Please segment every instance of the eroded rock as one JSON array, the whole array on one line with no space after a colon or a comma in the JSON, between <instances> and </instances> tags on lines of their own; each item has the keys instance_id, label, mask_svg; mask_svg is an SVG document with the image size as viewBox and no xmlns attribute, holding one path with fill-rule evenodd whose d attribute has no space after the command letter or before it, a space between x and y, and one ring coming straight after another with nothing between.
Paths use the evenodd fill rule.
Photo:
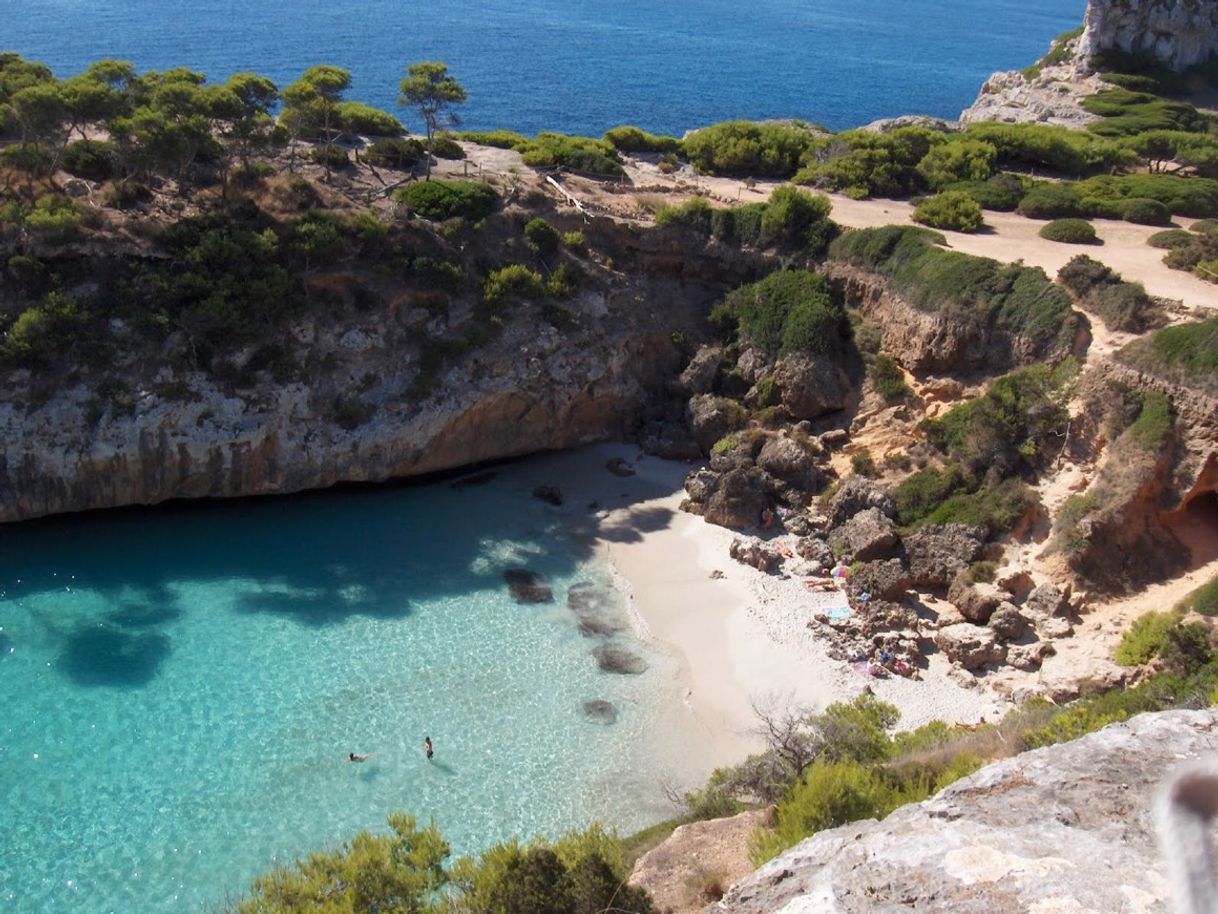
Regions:
<instances>
[{"instance_id":1,"label":"eroded rock","mask_svg":"<svg viewBox=\"0 0 1218 914\"><path fill-rule=\"evenodd\" d=\"M997 633L986 627L969 623L941 627L935 634L935 644L951 660L967 670L976 670L989 663L1000 663L1005 659L1006 649L999 641Z\"/></svg>"},{"instance_id":2,"label":"eroded rock","mask_svg":"<svg viewBox=\"0 0 1218 914\"><path fill-rule=\"evenodd\" d=\"M849 561L869 561L890 555L898 541L893 522L878 508L869 508L860 512L843 524L834 528L829 534L828 541L834 552Z\"/></svg>"},{"instance_id":3,"label":"eroded rock","mask_svg":"<svg viewBox=\"0 0 1218 914\"><path fill-rule=\"evenodd\" d=\"M955 523L944 525L926 525L913 530L902 537L913 582L918 585L932 587L947 587L957 575L980 557L986 538L984 528Z\"/></svg>"},{"instance_id":4,"label":"eroded rock","mask_svg":"<svg viewBox=\"0 0 1218 914\"><path fill-rule=\"evenodd\" d=\"M849 401L853 388L840 366L829 357L797 353L786 357L779 362L774 371L774 382L780 394L782 406L794 420L813 419L844 408Z\"/></svg>"},{"instance_id":5,"label":"eroded rock","mask_svg":"<svg viewBox=\"0 0 1218 914\"><path fill-rule=\"evenodd\" d=\"M847 477L829 501L826 511L826 521L830 528L839 526L863 511L872 508L876 508L887 517L892 518L896 513L895 504L889 494L870 480L858 475Z\"/></svg>"}]
</instances>

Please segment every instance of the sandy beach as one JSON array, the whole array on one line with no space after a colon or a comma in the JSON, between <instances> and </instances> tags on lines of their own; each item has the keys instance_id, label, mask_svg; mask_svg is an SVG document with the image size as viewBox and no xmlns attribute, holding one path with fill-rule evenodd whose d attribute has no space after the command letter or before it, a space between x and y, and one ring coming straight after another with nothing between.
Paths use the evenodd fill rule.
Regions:
<instances>
[{"instance_id":1,"label":"sandy beach","mask_svg":"<svg viewBox=\"0 0 1218 914\"><path fill-rule=\"evenodd\" d=\"M676 660L676 700L654 736L654 760L685 788L700 785L712 768L735 763L763 747L755 708L801 706L818 710L835 701L850 700L869 687L875 695L901 709L901 728L915 727L932 719L973 722L1002 708L996 696L980 687L965 689L947 677L947 662L935 654L919 681L898 677L875 679L828 654L826 646L807 625L814 613L845 602L841 595L810 593L800 578L766 574L732 560L727 552L732 539L751 531L736 532L707 524L701 517L679 511L684 477L694 466L645 456L631 445L598 445L529 460L540 482L560 485L572 515L594 519L590 529L600 554L610 562L628 599L637 635ZM635 475L617 477L606 466L615 457L625 462Z\"/></svg>"}]
</instances>

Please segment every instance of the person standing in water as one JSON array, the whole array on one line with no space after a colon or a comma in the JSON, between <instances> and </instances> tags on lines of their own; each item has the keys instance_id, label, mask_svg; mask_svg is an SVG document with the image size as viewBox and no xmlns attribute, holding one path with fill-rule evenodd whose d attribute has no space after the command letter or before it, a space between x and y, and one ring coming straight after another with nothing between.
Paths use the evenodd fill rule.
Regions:
<instances>
[{"instance_id":1,"label":"person standing in water","mask_svg":"<svg viewBox=\"0 0 1218 914\"><path fill-rule=\"evenodd\" d=\"M432 742L429 736L425 736L423 743L423 748L427 759L431 760L434 753Z\"/></svg>"}]
</instances>

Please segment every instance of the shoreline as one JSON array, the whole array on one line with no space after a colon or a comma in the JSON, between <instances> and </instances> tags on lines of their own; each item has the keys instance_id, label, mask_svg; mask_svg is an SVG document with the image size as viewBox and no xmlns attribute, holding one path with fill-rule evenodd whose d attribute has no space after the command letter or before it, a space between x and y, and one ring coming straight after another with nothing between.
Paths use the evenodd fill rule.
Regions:
<instances>
[{"instance_id":1,"label":"shoreline","mask_svg":"<svg viewBox=\"0 0 1218 914\"><path fill-rule=\"evenodd\" d=\"M636 637L675 660L674 706L660 708L648 756L656 768L672 775L682 790L700 788L714 768L736 764L764 748L756 708L804 707L817 712L834 702L851 700L867 690L901 710L900 729L911 729L932 720L972 722L1002 709L1004 702L980 684L966 689L948 677L949 663L936 653L919 681L895 677L874 679L829 655L828 644L806 625L814 613L837 598L808 592L799 578L766 574L729 558L729 543L742 533L711 525L698 516L679 511L688 465L640 454L637 447L623 444L599 444L534 458L536 475L560 486L571 505L599 505L587 530L625 600ZM606 466L616 457L635 471L633 476L617 477Z\"/></svg>"}]
</instances>

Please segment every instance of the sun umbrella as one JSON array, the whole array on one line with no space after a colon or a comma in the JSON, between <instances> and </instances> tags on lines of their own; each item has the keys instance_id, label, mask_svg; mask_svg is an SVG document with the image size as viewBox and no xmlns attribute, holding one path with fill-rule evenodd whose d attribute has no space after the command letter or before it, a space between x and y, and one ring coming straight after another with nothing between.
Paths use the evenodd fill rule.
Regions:
<instances>
[{"instance_id":1,"label":"sun umbrella","mask_svg":"<svg viewBox=\"0 0 1218 914\"><path fill-rule=\"evenodd\" d=\"M831 571L831 576L840 581L845 580L849 574L849 570L844 564L838 563Z\"/></svg>"}]
</instances>

